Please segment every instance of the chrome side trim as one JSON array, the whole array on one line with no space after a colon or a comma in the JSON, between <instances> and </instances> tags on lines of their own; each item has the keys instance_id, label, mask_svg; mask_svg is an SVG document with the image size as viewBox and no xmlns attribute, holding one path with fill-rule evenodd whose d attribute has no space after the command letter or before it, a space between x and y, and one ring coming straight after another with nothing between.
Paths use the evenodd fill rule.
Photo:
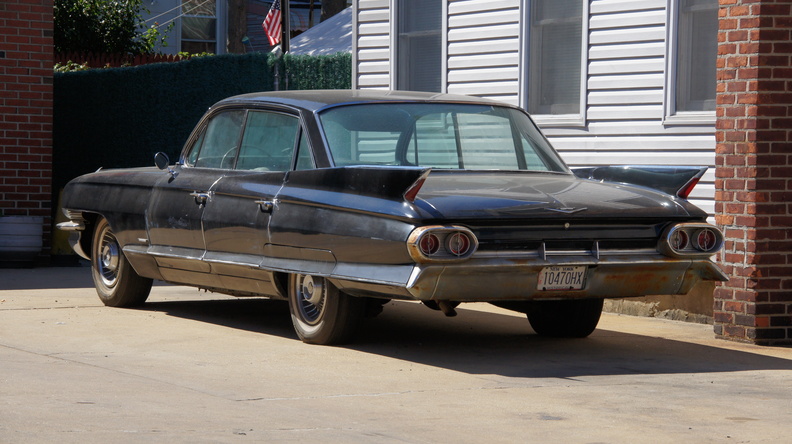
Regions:
<instances>
[{"instance_id":1,"label":"chrome side trim","mask_svg":"<svg viewBox=\"0 0 792 444\"><path fill-rule=\"evenodd\" d=\"M193 249L162 246L128 245L122 248L125 253L142 254L154 257L160 268L173 268L196 271L215 275L217 266L235 267L237 272L245 274L245 270L250 270L250 277L255 279L255 271L265 270L273 272L296 273L307 273L330 278L397 287L405 287L414 268L413 264L369 264L334 262L304 259L250 255L227 254L215 252L205 252Z\"/></svg>"}]
</instances>

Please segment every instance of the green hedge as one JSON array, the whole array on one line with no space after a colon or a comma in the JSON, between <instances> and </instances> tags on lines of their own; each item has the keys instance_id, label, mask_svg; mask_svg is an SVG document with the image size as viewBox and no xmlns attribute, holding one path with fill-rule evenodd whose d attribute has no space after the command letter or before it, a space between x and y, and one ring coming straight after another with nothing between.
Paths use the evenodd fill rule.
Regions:
<instances>
[{"instance_id":1,"label":"green hedge","mask_svg":"<svg viewBox=\"0 0 792 444\"><path fill-rule=\"evenodd\" d=\"M351 89L351 55L340 53L335 55L327 56L284 55L282 60L289 82L285 85L281 84L282 88L293 90L328 89Z\"/></svg>"},{"instance_id":2,"label":"green hedge","mask_svg":"<svg viewBox=\"0 0 792 444\"><path fill-rule=\"evenodd\" d=\"M153 165L153 154L161 150L175 160L191 130L209 106L226 97L244 93L273 90L275 63L280 63L280 89L345 89L351 88L351 57L348 53L331 56L286 56L279 60L268 54L247 54L201 57L182 62L155 64L126 68L102 69L55 74L54 86L53 171L53 189L56 193L68 180L101 167L111 168Z\"/></svg>"}]
</instances>

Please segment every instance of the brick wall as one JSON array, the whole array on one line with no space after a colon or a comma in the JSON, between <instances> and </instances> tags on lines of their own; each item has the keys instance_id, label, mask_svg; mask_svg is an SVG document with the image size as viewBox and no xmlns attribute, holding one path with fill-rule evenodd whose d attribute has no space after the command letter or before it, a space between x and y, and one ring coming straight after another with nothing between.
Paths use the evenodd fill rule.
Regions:
<instances>
[{"instance_id":1,"label":"brick wall","mask_svg":"<svg viewBox=\"0 0 792 444\"><path fill-rule=\"evenodd\" d=\"M50 214L52 163L52 134L53 0L1 0L0 5L0 213L7 215L21 215L44 216L45 248L48 243L50 227Z\"/></svg>"},{"instance_id":2,"label":"brick wall","mask_svg":"<svg viewBox=\"0 0 792 444\"><path fill-rule=\"evenodd\" d=\"M728 239L718 262L732 280L716 289L714 310L715 332L719 337L765 344L792 344L792 211L792 167L789 160L792 155L792 2L788 0L720 0L720 29L719 33L716 171L716 219Z\"/></svg>"}]
</instances>

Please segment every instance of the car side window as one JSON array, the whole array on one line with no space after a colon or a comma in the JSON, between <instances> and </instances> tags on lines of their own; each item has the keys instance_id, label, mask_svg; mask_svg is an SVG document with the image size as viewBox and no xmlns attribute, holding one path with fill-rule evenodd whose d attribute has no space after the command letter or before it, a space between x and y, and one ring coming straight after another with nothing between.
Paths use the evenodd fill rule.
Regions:
<instances>
[{"instance_id":1,"label":"car side window","mask_svg":"<svg viewBox=\"0 0 792 444\"><path fill-rule=\"evenodd\" d=\"M300 141L298 149L297 159L296 170L306 170L314 168L314 164L310 150L310 147L305 133L301 131L300 137Z\"/></svg>"},{"instance_id":2,"label":"car side window","mask_svg":"<svg viewBox=\"0 0 792 444\"><path fill-rule=\"evenodd\" d=\"M195 167L212 168L232 168L236 157L240 134L244 120L245 110L234 110L220 113L215 116L209 121L205 133L202 137L204 143L198 148L198 155L195 163Z\"/></svg>"},{"instance_id":3,"label":"car side window","mask_svg":"<svg viewBox=\"0 0 792 444\"><path fill-rule=\"evenodd\" d=\"M189 150L186 161L187 165L194 166L197 159L199 151L203 143L206 132L206 129L204 128L194 142Z\"/></svg>"},{"instance_id":4,"label":"car side window","mask_svg":"<svg viewBox=\"0 0 792 444\"><path fill-rule=\"evenodd\" d=\"M235 169L242 170L267 171L289 171L291 167L299 125L298 119L294 116L274 112L260 111L250 111L248 117L241 145L239 158Z\"/></svg>"}]
</instances>

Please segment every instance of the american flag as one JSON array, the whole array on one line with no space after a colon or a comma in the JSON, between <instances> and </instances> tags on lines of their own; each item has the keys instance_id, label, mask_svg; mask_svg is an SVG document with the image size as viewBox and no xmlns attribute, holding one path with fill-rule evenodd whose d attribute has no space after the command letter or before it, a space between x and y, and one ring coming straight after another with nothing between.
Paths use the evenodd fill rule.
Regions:
<instances>
[{"instance_id":1,"label":"american flag","mask_svg":"<svg viewBox=\"0 0 792 444\"><path fill-rule=\"evenodd\" d=\"M281 7L280 0L275 0L270 9L262 25L271 46L277 45L280 41L282 28L281 23Z\"/></svg>"}]
</instances>

